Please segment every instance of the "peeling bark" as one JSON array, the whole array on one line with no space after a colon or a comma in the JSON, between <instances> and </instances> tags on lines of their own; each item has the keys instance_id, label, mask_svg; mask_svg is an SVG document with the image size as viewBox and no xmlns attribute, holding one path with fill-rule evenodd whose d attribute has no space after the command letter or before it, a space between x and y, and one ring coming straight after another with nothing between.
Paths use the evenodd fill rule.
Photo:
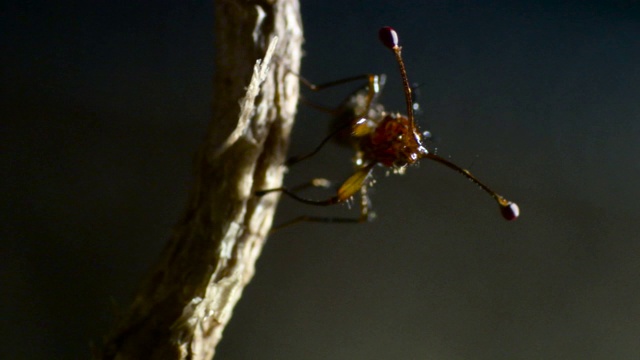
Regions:
<instances>
[{"instance_id":1,"label":"peeling bark","mask_svg":"<svg viewBox=\"0 0 640 360\"><path fill-rule=\"evenodd\" d=\"M216 61L214 83L213 117L204 144L200 147L195 160L196 176L184 216L176 226L158 261L137 293L131 306L112 333L107 336L100 358L107 359L211 359L234 307L254 273L254 266L270 229L278 196L259 198L252 195L256 189L273 188L281 185L288 140L298 99L298 79L288 71L298 72L301 54L302 33L298 0L257 1L217 0L215 4L216 18ZM270 64L267 48L278 38Z\"/></svg>"}]
</instances>

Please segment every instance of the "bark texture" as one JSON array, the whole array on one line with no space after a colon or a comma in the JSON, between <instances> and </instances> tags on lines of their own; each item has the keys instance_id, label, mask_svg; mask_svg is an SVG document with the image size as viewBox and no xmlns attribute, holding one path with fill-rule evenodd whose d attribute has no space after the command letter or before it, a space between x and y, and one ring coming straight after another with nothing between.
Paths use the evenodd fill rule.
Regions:
<instances>
[{"instance_id":1,"label":"bark texture","mask_svg":"<svg viewBox=\"0 0 640 360\"><path fill-rule=\"evenodd\" d=\"M99 357L106 359L211 359L235 305L254 273L254 266L270 229L277 200L275 195L258 198L252 195L255 190L280 186L289 136L298 99L298 79L288 71L298 72L301 54L302 32L298 0L251 1L233 0L217 0L215 4L216 18L216 61L214 83L213 117L205 141L197 153L195 182L184 216L176 226L170 239L150 274L138 291L130 308L107 339ZM279 38L270 65L268 50L275 37Z\"/></svg>"}]
</instances>

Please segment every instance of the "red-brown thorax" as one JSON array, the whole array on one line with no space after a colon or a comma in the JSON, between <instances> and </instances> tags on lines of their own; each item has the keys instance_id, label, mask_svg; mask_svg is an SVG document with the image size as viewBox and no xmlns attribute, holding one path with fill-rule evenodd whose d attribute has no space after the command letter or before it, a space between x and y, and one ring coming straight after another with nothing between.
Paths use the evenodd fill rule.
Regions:
<instances>
[{"instance_id":1,"label":"red-brown thorax","mask_svg":"<svg viewBox=\"0 0 640 360\"><path fill-rule=\"evenodd\" d=\"M421 145L421 138L411 121L407 117L400 114L386 114L382 121L380 121L372 132L362 138L360 146L365 158L365 162L376 162L388 167L402 167L413 164L419 160L422 154L428 151Z\"/></svg>"}]
</instances>

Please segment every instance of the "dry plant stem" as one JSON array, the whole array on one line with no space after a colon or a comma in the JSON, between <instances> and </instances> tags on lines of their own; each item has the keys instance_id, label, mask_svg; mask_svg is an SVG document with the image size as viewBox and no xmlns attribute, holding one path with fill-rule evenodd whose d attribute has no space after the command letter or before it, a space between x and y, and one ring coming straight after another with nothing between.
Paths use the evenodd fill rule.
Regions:
<instances>
[{"instance_id":1,"label":"dry plant stem","mask_svg":"<svg viewBox=\"0 0 640 360\"><path fill-rule=\"evenodd\" d=\"M271 225L277 199L276 194L260 198L253 196L254 190L281 186L286 149L298 98L298 79L288 71L298 72L300 63L302 35L298 0L255 1L216 0L216 74L214 80L214 115L205 141L195 158L196 178L184 217L176 226L169 241L149 276L138 291L130 308L113 332L107 336L101 357L105 359L210 359L231 316L232 310L254 273L254 266ZM274 37L279 38L270 64L262 63L256 66L256 59L263 59Z\"/></svg>"}]
</instances>

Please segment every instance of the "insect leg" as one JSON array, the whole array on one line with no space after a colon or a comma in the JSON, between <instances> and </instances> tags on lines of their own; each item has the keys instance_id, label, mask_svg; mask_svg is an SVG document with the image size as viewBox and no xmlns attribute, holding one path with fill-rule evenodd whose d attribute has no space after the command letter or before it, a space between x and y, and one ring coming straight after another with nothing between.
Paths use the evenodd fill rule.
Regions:
<instances>
[{"instance_id":1,"label":"insect leg","mask_svg":"<svg viewBox=\"0 0 640 360\"><path fill-rule=\"evenodd\" d=\"M353 125L349 123L347 123L339 127L324 138L316 148L310 152L304 155L292 156L285 162L288 167L295 165L297 163L307 159L313 156L319 152L330 139L352 126Z\"/></svg>"},{"instance_id":2,"label":"insect leg","mask_svg":"<svg viewBox=\"0 0 640 360\"><path fill-rule=\"evenodd\" d=\"M373 78L379 76L374 74L362 74L354 76L336 80L321 84L314 84L300 75L294 74L299 78L301 83L313 91L319 91L336 86L359 80L368 80L370 84L373 82Z\"/></svg>"},{"instance_id":3,"label":"insect leg","mask_svg":"<svg viewBox=\"0 0 640 360\"><path fill-rule=\"evenodd\" d=\"M296 73L295 75L299 77L301 83L313 91L318 91L356 81L363 80L367 80L367 111L375 97L381 92L387 77L383 73L382 75L370 74L363 74L316 85ZM310 106L318 110L332 114L338 114L349 100L349 98L335 108L328 107L317 104L303 97L300 99ZM355 93L362 91L362 89L358 89Z\"/></svg>"},{"instance_id":4,"label":"insect leg","mask_svg":"<svg viewBox=\"0 0 640 360\"><path fill-rule=\"evenodd\" d=\"M384 75L364 74L348 78L338 80L319 85L315 85L298 75L302 83L306 85L312 90L317 91L330 87L353 81L367 79L368 83L366 90L366 102L361 114L352 114L353 117L339 126L326 137L321 142L314 150L307 154L300 156L295 156L288 159L286 165L291 166L299 162L309 158L317 154L328 141L332 138L343 132L353 126L356 133L355 124L363 117L367 117L372 103L381 90L381 88L385 81ZM349 100L351 97L334 109L328 108L306 101L312 106L320 110L328 112L335 115L339 114L341 110Z\"/></svg>"},{"instance_id":5,"label":"insect leg","mask_svg":"<svg viewBox=\"0 0 640 360\"><path fill-rule=\"evenodd\" d=\"M369 219L369 202L366 193L366 182L370 175L375 164L374 163L360 169L350 176L338 189L336 195L323 200L315 200L302 197L296 194L293 189L289 189L285 187L261 190L255 192L256 196L263 196L269 193L276 192L280 192L288 196L297 201L307 204L319 206L326 206L341 203L346 201L360 191L361 193L361 213L360 217L351 219L347 218L320 217L308 216L301 216L277 226L275 229L279 229L300 222L353 223L364 222Z\"/></svg>"},{"instance_id":6,"label":"insect leg","mask_svg":"<svg viewBox=\"0 0 640 360\"><path fill-rule=\"evenodd\" d=\"M309 181L294 187L290 189L289 190L293 192L297 192L308 188L315 188L319 187L323 188L327 188L331 187L331 181L327 179L323 178L314 178Z\"/></svg>"}]
</instances>

